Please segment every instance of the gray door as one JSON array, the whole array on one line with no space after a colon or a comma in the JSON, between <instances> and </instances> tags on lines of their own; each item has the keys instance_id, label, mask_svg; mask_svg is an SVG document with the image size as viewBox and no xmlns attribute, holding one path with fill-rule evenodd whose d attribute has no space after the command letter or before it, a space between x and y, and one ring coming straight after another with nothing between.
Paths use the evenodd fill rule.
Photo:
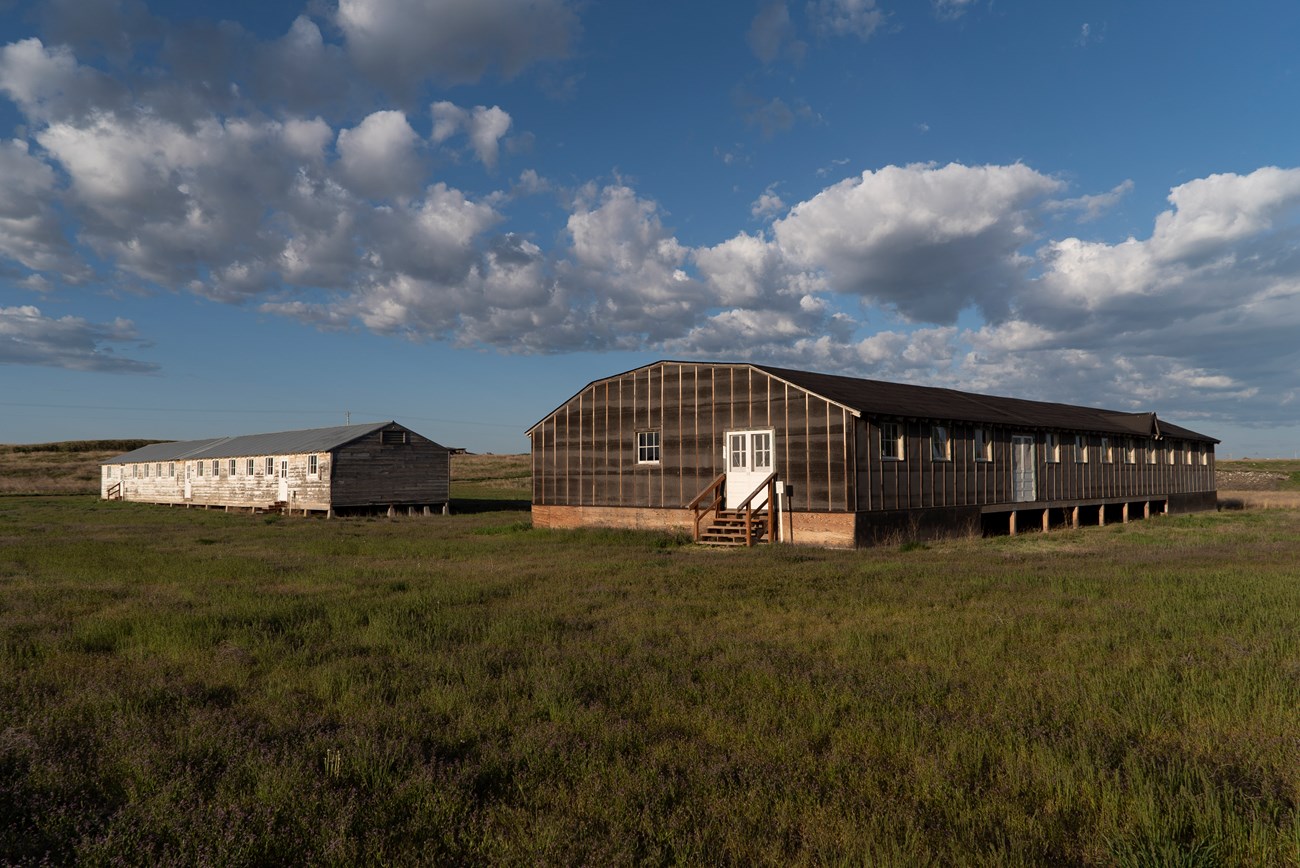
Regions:
<instances>
[{"instance_id":1,"label":"gray door","mask_svg":"<svg viewBox=\"0 0 1300 868\"><path fill-rule=\"evenodd\" d=\"M1036 500L1036 475L1035 442L1034 437L1029 435L1013 435L1011 439L1012 452L1013 502L1031 502Z\"/></svg>"}]
</instances>

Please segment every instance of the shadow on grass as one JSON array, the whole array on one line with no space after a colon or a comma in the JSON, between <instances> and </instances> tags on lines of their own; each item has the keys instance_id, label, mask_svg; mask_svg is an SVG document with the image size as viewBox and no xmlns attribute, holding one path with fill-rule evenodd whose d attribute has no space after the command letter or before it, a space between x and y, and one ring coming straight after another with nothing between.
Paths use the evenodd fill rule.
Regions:
<instances>
[{"instance_id":1,"label":"shadow on grass","mask_svg":"<svg viewBox=\"0 0 1300 868\"><path fill-rule=\"evenodd\" d=\"M451 509L453 513L462 514L471 514L500 511L516 511L527 512L531 510L531 501L527 499L466 498L453 498L451 502Z\"/></svg>"}]
</instances>

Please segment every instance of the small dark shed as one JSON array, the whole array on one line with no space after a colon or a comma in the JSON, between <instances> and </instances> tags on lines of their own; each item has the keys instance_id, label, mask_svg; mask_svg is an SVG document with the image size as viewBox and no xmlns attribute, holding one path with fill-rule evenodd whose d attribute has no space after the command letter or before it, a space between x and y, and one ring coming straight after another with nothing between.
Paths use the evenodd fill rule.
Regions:
<instances>
[{"instance_id":1,"label":"small dark shed","mask_svg":"<svg viewBox=\"0 0 1300 868\"><path fill-rule=\"evenodd\" d=\"M386 508L426 511L445 508L449 501L449 449L393 421L378 423L154 444L115 457L102 465L101 492L103 498L174 504L335 513Z\"/></svg>"},{"instance_id":2,"label":"small dark shed","mask_svg":"<svg viewBox=\"0 0 1300 868\"><path fill-rule=\"evenodd\" d=\"M1128 520L1132 517L1215 508L1214 438L1163 421L1155 415L1001 397L747 364L662 361L590 383L531 428L534 524L552 527L589 525L700 530L735 508L765 507L769 489L780 517L764 517L760 532L770 539L847 547L905 535L924 536Z\"/></svg>"}]
</instances>

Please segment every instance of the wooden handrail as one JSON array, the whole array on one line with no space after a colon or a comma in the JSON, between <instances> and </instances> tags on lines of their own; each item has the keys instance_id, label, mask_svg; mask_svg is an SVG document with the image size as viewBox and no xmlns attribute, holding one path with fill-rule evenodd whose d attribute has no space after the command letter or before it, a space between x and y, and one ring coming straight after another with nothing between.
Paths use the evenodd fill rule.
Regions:
<instances>
[{"instance_id":1,"label":"wooden handrail","mask_svg":"<svg viewBox=\"0 0 1300 868\"><path fill-rule=\"evenodd\" d=\"M716 510L724 495L723 490L726 476L725 472L720 474L688 504L688 508L692 510L694 515L694 541L698 542L700 538L700 526L702 518L710 512ZM700 505L712 492L713 496L708 506L701 509Z\"/></svg>"},{"instance_id":2,"label":"wooden handrail","mask_svg":"<svg viewBox=\"0 0 1300 868\"><path fill-rule=\"evenodd\" d=\"M122 495L122 482L118 482L108 486L106 493L106 499L111 500L120 500Z\"/></svg>"},{"instance_id":3,"label":"wooden handrail","mask_svg":"<svg viewBox=\"0 0 1300 868\"><path fill-rule=\"evenodd\" d=\"M772 524L776 517L774 495L775 482L777 473L773 471L736 507L737 512L743 510L745 514L745 542L747 547L752 546L752 525L754 509L751 502L765 487L768 491L768 496L766 504L769 516L767 531L768 538L772 540Z\"/></svg>"}]
</instances>

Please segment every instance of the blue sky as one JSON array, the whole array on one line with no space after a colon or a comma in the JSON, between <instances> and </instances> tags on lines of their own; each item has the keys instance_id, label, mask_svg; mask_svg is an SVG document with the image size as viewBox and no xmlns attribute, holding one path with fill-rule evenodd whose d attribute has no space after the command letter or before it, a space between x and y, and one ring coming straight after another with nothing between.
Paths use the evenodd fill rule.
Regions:
<instances>
[{"instance_id":1,"label":"blue sky","mask_svg":"<svg viewBox=\"0 0 1300 868\"><path fill-rule=\"evenodd\" d=\"M195 438L395 418L438 441L479 451L525 451L523 430L590 380L661 358L752 361L1046 400L1145 410L1224 439L1220 455L1293 455L1300 446L1300 154L1300 10L1291 3L822 0L645 4L526 0L329 0L160 3L144 0L0 0L0 443L111 437Z\"/></svg>"}]
</instances>

